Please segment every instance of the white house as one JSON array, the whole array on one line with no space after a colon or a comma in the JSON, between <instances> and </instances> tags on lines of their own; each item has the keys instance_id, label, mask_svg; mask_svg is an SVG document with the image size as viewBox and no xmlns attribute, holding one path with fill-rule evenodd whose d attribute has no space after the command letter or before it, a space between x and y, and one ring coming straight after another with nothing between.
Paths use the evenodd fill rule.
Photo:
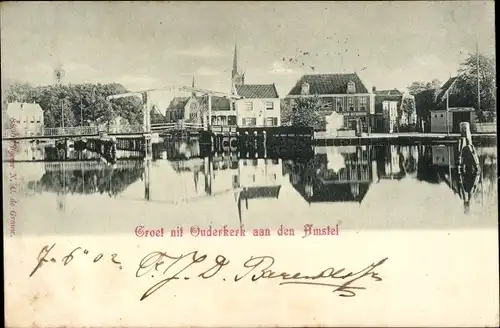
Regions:
<instances>
[{"instance_id":1,"label":"white house","mask_svg":"<svg viewBox=\"0 0 500 328\"><path fill-rule=\"evenodd\" d=\"M41 135L43 132L44 122L44 118L43 111L39 104L33 103L28 103L12 102L14 103L9 103L6 111L7 116L11 119L14 119L15 121L17 133L21 136L28 136Z\"/></svg>"},{"instance_id":2,"label":"white house","mask_svg":"<svg viewBox=\"0 0 500 328\"><path fill-rule=\"evenodd\" d=\"M396 101L383 101L382 104L382 110L385 127L384 132L393 133L397 122L398 114L398 102Z\"/></svg>"},{"instance_id":3,"label":"white house","mask_svg":"<svg viewBox=\"0 0 500 328\"><path fill-rule=\"evenodd\" d=\"M235 94L244 98L234 102L234 107L236 111L237 125L242 127L249 126L265 127L281 125L281 112L279 95L274 84L266 85L252 85L244 84L242 85L235 85Z\"/></svg>"}]
</instances>

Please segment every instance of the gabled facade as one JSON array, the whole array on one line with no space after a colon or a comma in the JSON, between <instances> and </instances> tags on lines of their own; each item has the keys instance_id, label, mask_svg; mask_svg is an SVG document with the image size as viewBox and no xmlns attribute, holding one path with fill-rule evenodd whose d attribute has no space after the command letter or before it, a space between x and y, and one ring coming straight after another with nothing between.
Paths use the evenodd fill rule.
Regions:
<instances>
[{"instance_id":1,"label":"gabled facade","mask_svg":"<svg viewBox=\"0 0 500 328\"><path fill-rule=\"evenodd\" d=\"M373 118L373 131L378 132L388 132L390 133L409 128L414 128L417 123L417 116L415 100L413 96L395 89L391 90L383 90L377 91L374 87L373 92L375 96L375 112ZM406 108L411 108L411 111L407 112Z\"/></svg>"},{"instance_id":2,"label":"gabled facade","mask_svg":"<svg viewBox=\"0 0 500 328\"><path fill-rule=\"evenodd\" d=\"M416 104L418 112L421 113L424 127L426 132L435 132L440 133L455 132L459 131L459 124L462 120L471 123L473 130L477 119L474 107L477 104L468 102L462 96L456 86L459 81L460 77L452 77L442 85L439 89L430 89L422 91L415 96Z\"/></svg>"},{"instance_id":3,"label":"gabled facade","mask_svg":"<svg viewBox=\"0 0 500 328\"><path fill-rule=\"evenodd\" d=\"M358 121L360 121L363 131L367 131L370 126L370 114L373 113L373 95L370 93L356 73L348 74L322 74L304 75L290 91L284 101L293 107L295 98L319 96L322 101L322 116L330 115L333 111L343 115L344 123L344 128L351 129L355 129Z\"/></svg>"},{"instance_id":4,"label":"gabled facade","mask_svg":"<svg viewBox=\"0 0 500 328\"><path fill-rule=\"evenodd\" d=\"M236 111L237 125L242 127L249 126L267 127L272 126L280 126L281 122L280 118L281 114L280 101L278 93L274 84L255 84L251 85L235 85L235 94L245 98L234 101L234 106Z\"/></svg>"},{"instance_id":5,"label":"gabled facade","mask_svg":"<svg viewBox=\"0 0 500 328\"><path fill-rule=\"evenodd\" d=\"M44 118L43 111L39 104L33 103L28 103L14 102L8 104L6 111L6 115L11 119L15 120L16 130L19 136L28 136L39 135L43 134Z\"/></svg>"}]
</instances>

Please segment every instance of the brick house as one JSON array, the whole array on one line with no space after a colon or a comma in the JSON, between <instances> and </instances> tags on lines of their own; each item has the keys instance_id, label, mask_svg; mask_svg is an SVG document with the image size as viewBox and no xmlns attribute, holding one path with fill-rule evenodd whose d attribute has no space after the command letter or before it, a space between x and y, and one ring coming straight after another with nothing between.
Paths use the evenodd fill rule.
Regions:
<instances>
[{"instance_id":1,"label":"brick house","mask_svg":"<svg viewBox=\"0 0 500 328\"><path fill-rule=\"evenodd\" d=\"M370 117L373 112L373 94L369 92L359 77L356 73L351 73L347 74L321 74L305 75L301 77L285 98L284 102L294 108L294 99L305 97L311 97L318 96L322 101L322 109L320 114L324 116L331 115L333 111L343 116L344 128L349 129L355 129L358 119L361 123L362 131L368 131L371 127Z\"/></svg>"},{"instance_id":2,"label":"brick house","mask_svg":"<svg viewBox=\"0 0 500 328\"><path fill-rule=\"evenodd\" d=\"M375 87L371 88L375 96L375 111L373 117L373 131L378 132L396 132L400 130L407 130L413 127L417 124L417 115L415 102L415 98L411 95L401 92L397 89L389 90L383 90L377 91ZM411 106L411 111L407 112L404 107L407 106Z\"/></svg>"},{"instance_id":3,"label":"brick house","mask_svg":"<svg viewBox=\"0 0 500 328\"><path fill-rule=\"evenodd\" d=\"M235 85L235 91L236 95L244 97L244 99L234 101L234 106L236 111L237 123L238 126L278 126L281 124L280 119L280 101L278 93L274 84L256 84L248 85L242 84L240 85Z\"/></svg>"}]
</instances>

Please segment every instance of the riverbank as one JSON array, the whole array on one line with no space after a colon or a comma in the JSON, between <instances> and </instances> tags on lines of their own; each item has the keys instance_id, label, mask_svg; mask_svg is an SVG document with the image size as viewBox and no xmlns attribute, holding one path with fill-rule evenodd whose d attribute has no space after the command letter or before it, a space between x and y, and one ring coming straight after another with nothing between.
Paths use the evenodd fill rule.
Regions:
<instances>
[{"instance_id":1,"label":"riverbank","mask_svg":"<svg viewBox=\"0 0 500 328\"><path fill-rule=\"evenodd\" d=\"M314 145L320 146L339 145L365 145L377 143L406 144L404 145L421 144L452 143L458 142L461 136L460 134L418 133L378 133L364 134L360 136L343 136L331 135L323 132L321 133L315 133L313 141ZM496 145L497 134L493 133L486 133L482 134L472 134L472 139L474 143L483 144Z\"/></svg>"}]
</instances>

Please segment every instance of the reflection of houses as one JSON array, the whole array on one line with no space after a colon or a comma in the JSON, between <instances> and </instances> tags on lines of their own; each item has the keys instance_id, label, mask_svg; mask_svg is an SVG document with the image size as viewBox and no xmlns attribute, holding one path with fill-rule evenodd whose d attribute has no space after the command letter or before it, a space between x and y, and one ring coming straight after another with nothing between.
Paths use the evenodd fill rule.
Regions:
<instances>
[{"instance_id":1,"label":"reflection of houses","mask_svg":"<svg viewBox=\"0 0 500 328\"><path fill-rule=\"evenodd\" d=\"M236 194L236 198L241 221L242 202L244 202L246 210L249 205L249 200L254 199L277 199L284 181L283 182L284 176L282 170L281 159L260 159L245 159L239 160L238 171L237 175L233 175L234 186L238 191Z\"/></svg>"},{"instance_id":2,"label":"reflection of houses","mask_svg":"<svg viewBox=\"0 0 500 328\"><path fill-rule=\"evenodd\" d=\"M367 147L337 147L333 148L328 147L319 150L314 159L306 163L287 163L290 167L286 170L290 172L290 181L293 186L302 196L306 200L310 203L319 202L361 202L366 194L373 180L373 176L371 158L371 150Z\"/></svg>"},{"instance_id":3,"label":"reflection of houses","mask_svg":"<svg viewBox=\"0 0 500 328\"><path fill-rule=\"evenodd\" d=\"M449 166L455 169L456 165L456 146L438 145L431 146L432 158L432 165L440 167L447 167Z\"/></svg>"},{"instance_id":4,"label":"reflection of houses","mask_svg":"<svg viewBox=\"0 0 500 328\"><path fill-rule=\"evenodd\" d=\"M416 124L417 118L415 100L413 96L399 91L395 89L393 90L383 90L377 91L373 87L373 91L375 94L375 112L373 118L374 131L379 132L387 132L391 133L397 131L399 128ZM408 113L405 109L405 107L412 110Z\"/></svg>"},{"instance_id":5,"label":"reflection of houses","mask_svg":"<svg viewBox=\"0 0 500 328\"><path fill-rule=\"evenodd\" d=\"M363 131L367 131L370 124L369 119L370 114L373 113L373 96L367 89L359 77L355 72L351 74L326 74L304 75L291 90L285 98L285 101L294 107L294 99L302 97L308 97L319 96L322 101L322 115L329 115L334 111L344 116L344 128L349 129L355 129L358 120L360 120Z\"/></svg>"},{"instance_id":6,"label":"reflection of houses","mask_svg":"<svg viewBox=\"0 0 500 328\"><path fill-rule=\"evenodd\" d=\"M6 112L7 116L11 119L16 120L16 131L19 136L24 136L41 135L43 131L44 124L44 120L43 111L39 104L33 103L24 103L14 102L8 104Z\"/></svg>"}]
</instances>

